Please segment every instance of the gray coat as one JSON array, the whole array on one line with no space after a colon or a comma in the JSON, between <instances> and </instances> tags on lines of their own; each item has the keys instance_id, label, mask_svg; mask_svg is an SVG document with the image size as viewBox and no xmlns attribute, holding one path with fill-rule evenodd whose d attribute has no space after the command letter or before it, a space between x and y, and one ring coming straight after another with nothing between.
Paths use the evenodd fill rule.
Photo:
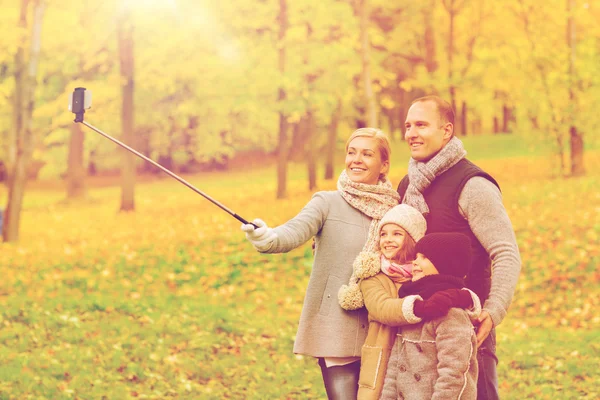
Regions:
<instances>
[{"instance_id":1,"label":"gray coat","mask_svg":"<svg viewBox=\"0 0 600 400\"><path fill-rule=\"evenodd\" d=\"M337 294L340 287L348 282L353 268L353 261L366 243L371 218L349 205L338 191L317 192L297 216L280 226L274 228L277 238L266 252L271 253L287 252L296 248L315 236L316 241L315 256L312 270L305 297L294 347L294 353L318 357L361 357L361 348L367 335L368 325L366 308L354 311L346 311L339 306Z\"/></svg>"},{"instance_id":2,"label":"gray coat","mask_svg":"<svg viewBox=\"0 0 600 400\"><path fill-rule=\"evenodd\" d=\"M389 363L381 399L432 400L477 399L477 378L478 372L476 335L468 311L452 307L447 316L414 325L404 326L398 335ZM395 385L390 384L395 378Z\"/></svg>"}]
</instances>

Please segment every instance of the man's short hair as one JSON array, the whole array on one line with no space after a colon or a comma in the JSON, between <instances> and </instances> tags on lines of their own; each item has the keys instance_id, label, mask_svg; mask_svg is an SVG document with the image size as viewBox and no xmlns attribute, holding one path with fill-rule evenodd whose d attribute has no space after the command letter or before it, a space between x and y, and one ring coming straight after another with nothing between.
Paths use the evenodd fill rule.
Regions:
<instances>
[{"instance_id":1,"label":"man's short hair","mask_svg":"<svg viewBox=\"0 0 600 400\"><path fill-rule=\"evenodd\" d=\"M449 122L454 125L455 118L455 114L450 103L438 96L434 95L430 95L421 97L414 100L411 104L412 105L418 102L426 102L430 101L436 104L441 123L443 124Z\"/></svg>"}]
</instances>

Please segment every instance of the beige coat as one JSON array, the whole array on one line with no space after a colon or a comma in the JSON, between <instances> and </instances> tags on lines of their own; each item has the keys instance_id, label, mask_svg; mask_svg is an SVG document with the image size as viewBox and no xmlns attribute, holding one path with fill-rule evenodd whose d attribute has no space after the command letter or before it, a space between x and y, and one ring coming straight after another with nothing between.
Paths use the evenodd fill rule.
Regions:
<instances>
[{"instance_id":1,"label":"beige coat","mask_svg":"<svg viewBox=\"0 0 600 400\"><path fill-rule=\"evenodd\" d=\"M403 325L417 323L422 320L415 316L412 310L414 302L419 296L409 296L399 300L397 291L401 284L396 284L381 272L375 276L361 282L360 287L363 294L365 305L369 313L369 327L367 337L362 349L361 365L358 395L358 400L377 400L382 390L390 353L395 341L398 327Z\"/></svg>"},{"instance_id":2,"label":"beige coat","mask_svg":"<svg viewBox=\"0 0 600 400\"><path fill-rule=\"evenodd\" d=\"M367 239L371 218L349 205L338 191L324 191L315 193L310 201L296 217L273 229L277 236L265 253L284 253L296 248L314 236L316 241L314 261L295 340L294 353L318 357L359 357L367 332L368 324L366 308L348 312L340 307L337 295L341 286L348 281L352 273L354 260L362 249Z\"/></svg>"}]
</instances>

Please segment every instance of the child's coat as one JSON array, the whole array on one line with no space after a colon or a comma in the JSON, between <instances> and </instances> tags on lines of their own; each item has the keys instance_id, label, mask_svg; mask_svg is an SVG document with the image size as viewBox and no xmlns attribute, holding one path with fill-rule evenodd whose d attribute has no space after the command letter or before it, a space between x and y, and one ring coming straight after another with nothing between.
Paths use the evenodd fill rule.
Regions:
<instances>
[{"instance_id":1,"label":"child's coat","mask_svg":"<svg viewBox=\"0 0 600 400\"><path fill-rule=\"evenodd\" d=\"M433 399L438 400L464 399L469 400L477 398L477 378L478 372L476 335L470 318L471 312L453 307L446 316L415 325L405 326L399 334L391 353L381 399L425 400Z\"/></svg>"}]
</instances>

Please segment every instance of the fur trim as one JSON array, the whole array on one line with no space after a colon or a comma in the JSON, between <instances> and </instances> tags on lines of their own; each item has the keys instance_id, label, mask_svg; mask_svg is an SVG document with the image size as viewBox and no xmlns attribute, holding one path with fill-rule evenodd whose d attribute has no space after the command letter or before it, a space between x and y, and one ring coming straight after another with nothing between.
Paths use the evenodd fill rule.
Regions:
<instances>
[{"instance_id":1,"label":"fur trim","mask_svg":"<svg viewBox=\"0 0 600 400\"><path fill-rule=\"evenodd\" d=\"M346 310L356 310L362 308L364 305L364 300L358 284L356 283L350 283L350 285L343 285L340 289L338 293L338 300L341 307Z\"/></svg>"},{"instance_id":2,"label":"fur trim","mask_svg":"<svg viewBox=\"0 0 600 400\"><path fill-rule=\"evenodd\" d=\"M417 317L414 313L414 304L416 300L423 300L421 296L415 295L411 295L404 297L402 305L402 311L404 316L408 323L415 324L421 322L423 318Z\"/></svg>"},{"instance_id":3,"label":"fur trim","mask_svg":"<svg viewBox=\"0 0 600 400\"><path fill-rule=\"evenodd\" d=\"M369 278L379 273L381 269L381 263L379 253L363 251L356 258L353 264L353 272L349 280L349 284L341 287L338 292L338 301L341 307L346 310L356 310L362 308L364 305L364 301L359 284L361 280Z\"/></svg>"},{"instance_id":4,"label":"fur trim","mask_svg":"<svg viewBox=\"0 0 600 400\"><path fill-rule=\"evenodd\" d=\"M379 253L371 252L361 252L356 258L353 264L353 274L356 278L361 279L366 279L376 275L381 271L381 257Z\"/></svg>"},{"instance_id":5,"label":"fur trim","mask_svg":"<svg viewBox=\"0 0 600 400\"><path fill-rule=\"evenodd\" d=\"M465 310L472 321L474 321L478 319L481 313L482 309L479 297L472 291L466 288L461 289L466 290L470 292L473 302L473 306L471 309L467 309Z\"/></svg>"}]
</instances>

